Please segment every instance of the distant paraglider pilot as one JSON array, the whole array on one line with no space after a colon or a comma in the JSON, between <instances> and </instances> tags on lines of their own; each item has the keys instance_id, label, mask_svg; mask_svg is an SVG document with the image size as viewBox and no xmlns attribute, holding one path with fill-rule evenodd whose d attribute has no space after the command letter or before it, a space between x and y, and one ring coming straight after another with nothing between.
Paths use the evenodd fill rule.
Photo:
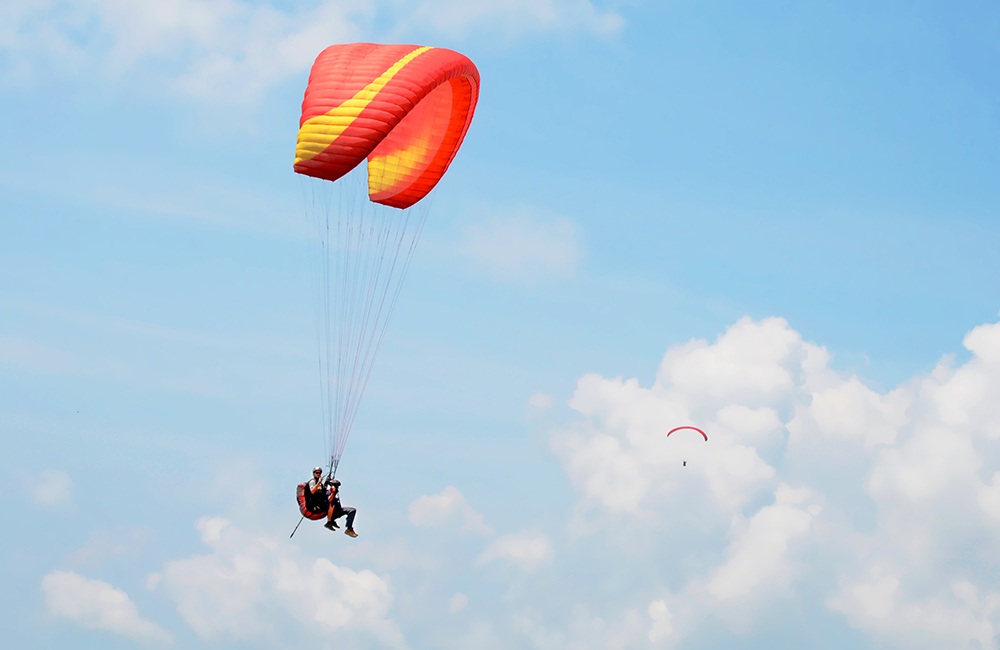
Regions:
<instances>
[{"instance_id":1,"label":"distant paraglider pilot","mask_svg":"<svg viewBox=\"0 0 1000 650\"><path fill-rule=\"evenodd\" d=\"M328 521L325 527L331 530L338 527L336 519L346 515L346 527L345 534L352 537L357 537L357 533L353 530L353 524L356 514L356 509L352 507L343 507L340 502L339 489L341 483L337 478L327 482L329 493L329 502Z\"/></svg>"}]
</instances>

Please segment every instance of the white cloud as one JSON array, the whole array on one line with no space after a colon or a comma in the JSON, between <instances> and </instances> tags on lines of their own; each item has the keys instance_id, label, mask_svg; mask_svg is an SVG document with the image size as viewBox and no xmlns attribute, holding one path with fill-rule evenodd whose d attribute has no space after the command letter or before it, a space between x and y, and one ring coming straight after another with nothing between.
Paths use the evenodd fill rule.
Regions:
<instances>
[{"instance_id":1,"label":"white cloud","mask_svg":"<svg viewBox=\"0 0 1000 650\"><path fill-rule=\"evenodd\" d=\"M618 33L625 22L615 11L601 11L587 0L480 0L473 2L458 0L426 0L414 3L413 20L423 23L442 33L453 35L461 35L473 30L486 28L490 31L499 32L509 37L525 32L562 31L580 30L606 36Z\"/></svg>"},{"instance_id":2,"label":"white cloud","mask_svg":"<svg viewBox=\"0 0 1000 650\"><path fill-rule=\"evenodd\" d=\"M46 470L31 481L31 496L35 503L53 507L65 507L71 502L73 482L68 473L58 470Z\"/></svg>"},{"instance_id":3,"label":"white cloud","mask_svg":"<svg viewBox=\"0 0 1000 650\"><path fill-rule=\"evenodd\" d=\"M446 635L441 645L448 650L465 650L472 648L483 650L508 650L508 646L500 640L497 631L489 621L483 620L477 620L470 625L467 631Z\"/></svg>"},{"instance_id":4,"label":"white cloud","mask_svg":"<svg viewBox=\"0 0 1000 650\"><path fill-rule=\"evenodd\" d=\"M220 517L207 517L199 520L196 525L197 528L201 534L202 541L207 544L213 544L219 542L222 537L222 532L226 527L230 525L229 521Z\"/></svg>"},{"instance_id":5,"label":"white cloud","mask_svg":"<svg viewBox=\"0 0 1000 650\"><path fill-rule=\"evenodd\" d=\"M389 571L404 567L415 568L421 570L433 571L437 565L433 554L425 554L419 551L408 536L396 536L388 539L378 538L374 541L367 537L363 540L356 540L348 547L342 550L342 558L353 565L365 564L377 571Z\"/></svg>"},{"instance_id":6,"label":"white cloud","mask_svg":"<svg viewBox=\"0 0 1000 650\"><path fill-rule=\"evenodd\" d=\"M651 558L650 550L668 540L672 561L666 573L676 579L676 566L688 567L678 589L647 601L647 637L654 643L674 643L712 620L722 620L738 634L747 631L764 611L836 583L841 585L821 598L830 609L882 643L901 648L978 647L996 649L999 598L987 567L1000 549L1000 400L1000 324L975 327L963 340L973 357L956 368L948 356L932 371L884 392L868 387L861 378L831 369L832 356L823 348L805 341L781 319L753 321L744 317L713 342L694 340L666 351L655 382L646 388L635 379L583 375L568 403L579 417L550 432L550 442L578 494L575 531L586 536L606 529L610 548ZM697 436L666 440L663 433L678 425L697 425L710 435L707 444ZM876 564L884 567L881 573L858 578ZM715 532L728 526L728 540Z\"/></svg>"},{"instance_id":7,"label":"white cloud","mask_svg":"<svg viewBox=\"0 0 1000 650\"><path fill-rule=\"evenodd\" d=\"M713 597L721 601L744 597L752 593L758 598L762 587L772 588L788 580L790 569L788 558L789 544L796 538L808 533L811 521L819 512L819 506L814 504L804 505L815 496L807 489L795 490L783 484L776 491L774 505L762 508L745 524L738 519L732 527L746 529L730 544L725 564L719 567L708 583L707 590Z\"/></svg>"},{"instance_id":8,"label":"white cloud","mask_svg":"<svg viewBox=\"0 0 1000 650\"><path fill-rule=\"evenodd\" d=\"M524 281L528 282L548 278L568 278L576 273L582 254L575 223L563 217L542 215L526 210L515 210L508 214L494 215L477 224L467 224L462 227L461 241L457 244L460 252L478 268L498 279Z\"/></svg>"},{"instance_id":9,"label":"white cloud","mask_svg":"<svg viewBox=\"0 0 1000 650\"><path fill-rule=\"evenodd\" d=\"M815 429L825 435L861 439L867 447L893 442L900 428L907 423L906 412L912 401L912 394L900 388L883 396L863 385L857 377L852 377L838 385L813 393L811 405L802 408L796 419L789 423L789 430L794 434L806 425L800 420L808 418Z\"/></svg>"},{"instance_id":10,"label":"white cloud","mask_svg":"<svg viewBox=\"0 0 1000 650\"><path fill-rule=\"evenodd\" d=\"M969 437L943 428L921 426L917 433L901 446L883 451L872 473L869 485L870 490L874 495L884 497L899 496L912 501L920 501L935 497L953 480L961 481L976 475L981 460Z\"/></svg>"},{"instance_id":11,"label":"white cloud","mask_svg":"<svg viewBox=\"0 0 1000 650\"><path fill-rule=\"evenodd\" d=\"M762 447L774 442L782 442L784 425L775 409L766 407L762 407L754 409L738 404L731 404L720 409L715 417L716 423L713 427L714 437L721 436L740 443L756 447Z\"/></svg>"},{"instance_id":12,"label":"white cloud","mask_svg":"<svg viewBox=\"0 0 1000 650\"><path fill-rule=\"evenodd\" d=\"M37 0L11 17L19 29L12 29L0 43L17 57L23 68L38 64L65 70L95 69L107 75L120 75L153 59L171 69L168 84L182 93L236 103L255 97L276 83L307 69L318 52L329 44L354 40L361 35L356 20L372 10L373 3L329 0L310 10L291 10L270 4L252 3L235 0L162 0L154 3L137 0L75 0L57 5Z\"/></svg>"},{"instance_id":13,"label":"white cloud","mask_svg":"<svg viewBox=\"0 0 1000 650\"><path fill-rule=\"evenodd\" d=\"M148 528L133 528L117 527L109 530L98 530L93 533L87 543L69 555L69 561L75 564L97 564L108 558L126 556L135 556L142 552L144 546L153 536L152 530Z\"/></svg>"},{"instance_id":14,"label":"white cloud","mask_svg":"<svg viewBox=\"0 0 1000 650\"><path fill-rule=\"evenodd\" d=\"M635 512L655 480L642 466L642 458L629 452L616 437L598 434L580 435L567 432L553 436L553 450L564 458L564 462L571 477L588 498L588 504L599 504L608 510Z\"/></svg>"},{"instance_id":15,"label":"white cloud","mask_svg":"<svg viewBox=\"0 0 1000 650\"><path fill-rule=\"evenodd\" d=\"M326 558L310 558L289 542L247 534L222 518L204 518L197 523L203 540L211 549L211 553L168 562L154 586L176 602L180 617L204 640L274 640L282 625L291 622L307 637L321 638L335 631L346 643L369 647L374 643L385 647L406 648L402 635L388 616L393 597L388 579L369 570L354 570L336 565Z\"/></svg>"},{"instance_id":16,"label":"white cloud","mask_svg":"<svg viewBox=\"0 0 1000 650\"><path fill-rule=\"evenodd\" d=\"M994 472L990 484L985 484L980 487L979 492L978 501L981 508L992 517L1000 519L1000 472Z\"/></svg>"},{"instance_id":17,"label":"white cloud","mask_svg":"<svg viewBox=\"0 0 1000 650\"><path fill-rule=\"evenodd\" d=\"M693 397L720 405L738 403L750 407L778 401L788 396L794 387L797 375L812 346L803 342L800 335L789 327L784 319L770 318L757 322L745 317L732 326L713 344L698 339L669 350L661 363L657 377L657 384L666 387L673 387Z\"/></svg>"},{"instance_id":18,"label":"white cloud","mask_svg":"<svg viewBox=\"0 0 1000 650\"><path fill-rule=\"evenodd\" d=\"M468 598L465 594L458 592L448 601L449 607L449 611L452 613L456 613L465 609L468 604Z\"/></svg>"},{"instance_id":19,"label":"white cloud","mask_svg":"<svg viewBox=\"0 0 1000 650\"><path fill-rule=\"evenodd\" d=\"M482 516L469 505L459 490L453 486L449 486L438 494L421 496L412 502L409 507L409 521L415 525L426 527L442 527L460 519L463 530L483 534L489 534L493 531L485 522Z\"/></svg>"},{"instance_id":20,"label":"white cloud","mask_svg":"<svg viewBox=\"0 0 1000 650\"><path fill-rule=\"evenodd\" d=\"M975 328L965 337L963 344L973 355L969 362L957 369L953 369L944 360L931 376L922 381L922 391L929 403L928 408L942 425L950 429L967 431L971 434L992 439L1000 438L1000 400L990 398L1000 392L1000 361L997 357L997 348L1000 344L1000 324L985 324Z\"/></svg>"},{"instance_id":21,"label":"white cloud","mask_svg":"<svg viewBox=\"0 0 1000 650\"><path fill-rule=\"evenodd\" d=\"M659 643L671 637L674 631L672 624L672 615L667 605L664 600L660 599L650 603L647 612L652 622L648 631L647 635L650 641L654 643Z\"/></svg>"},{"instance_id":22,"label":"white cloud","mask_svg":"<svg viewBox=\"0 0 1000 650\"><path fill-rule=\"evenodd\" d=\"M533 571L545 564L551 562L553 557L553 547L549 538L544 533L529 531L523 531L519 533L505 535L495 540L478 558L477 563L482 564L497 560L502 560L527 572Z\"/></svg>"},{"instance_id":23,"label":"white cloud","mask_svg":"<svg viewBox=\"0 0 1000 650\"><path fill-rule=\"evenodd\" d=\"M767 488L776 470L758 454L758 445L782 442L783 426L777 413L797 394L795 380L802 375L802 363L816 347L805 343L782 319L770 319L757 323L743 318L712 344L697 340L673 348L664 355L655 384L646 389L635 379L607 379L591 373L580 378L568 406L593 420L593 427L577 426L552 433L551 447L561 458L572 480L587 496L587 507L600 506L612 512L648 515L673 501L671 495L684 486L699 482L705 485L724 516L729 517L758 491ZM707 444L699 435L664 437L675 426L697 424L710 435ZM686 462L688 468L682 476L675 471Z\"/></svg>"},{"instance_id":24,"label":"white cloud","mask_svg":"<svg viewBox=\"0 0 1000 650\"><path fill-rule=\"evenodd\" d=\"M841 590L830 599L829 607L846 615L853 626L867 631L897 647L935 649L942 648L963 648L976 647L994 650L997 646L994 637L1000 632L991 620L1000 609L1000 593L992 592L981 594L979 589L970 583L963 581L952 584L951 588L933 596L917 599L907 597L897 576L877 565L870 567L867 578L841 585ZM978 646L970 646L970 642L978 642Z\"/></svg>"},{"instance_id":25,"label":"white cloud","mask_svg":"<svg viewBox=\"0 0 1000 650\"><path fill-rule=\"evenodd\" d=\"M553 406L555 402L553 396L542 393L533 393L528 400L528 404L534 408L543 409L549 408Z\"/></svg>"},{"instance_id":26,"label":"white cloud","mask_svg":"<svg viewBox=\"0 0 1000 650\"><path fill-rule=\"evenodd\" d=\"M75 355L51 347L34 341L0 337L0 362L21 367L34 372L77 372L81 370L82 365Z\"/></svg>"},{"instance_id":27,"label":"white cloud","mask_svg":"<svg viewBox=\"0 0 1000 650\"><path fill-rule=\"evenodd\" d=\"M43 578L41 588L44 593L48 612L53 616L70 619L85 628L103 630L118 634L139 642L169 645L172 641L172 636L154 622L141 618L136 606L125 592L101 580L87 579L73 572L53 571Z\"/></svg>"},{"instance_id":28,"label":"white cloud","mask_svg":"<svg viewBox=\"0 0 1000 650\"><path fill-rule=\"evenodd\" d=\"M866 641L894 648L997 648L1000 596L990 569L1000 552L1000 442L995 430L1000 326L979 326L964 339L972 357L962 365L946 359L930 372L883 391L832 367L832 356L779 319L739 320L713 341L691 341L668 349L651 386L629 377L581 376L568 404L575 414L550 433L550 443L573 488L567 514L572 535L562 544L537 531L524 531L483 542L467 536L414 535L413 526L488 529L455 486L413 500L399 535L383 542L353 543L333 559L314 558L282 540L250 535L220 517L198 522L208 552L170 563L148 578L148 586L177 604L181 618L200 636L217 642L271 641L292 624L306 639L337 638L358 647L402 645L401 631L426 634L416 622L438 614L448 618L447 638L413 638L414 647L525 647L549 650L680 647L720 623L739 636L795 605L850 623ZM681 424L699 426L710 434L708 443L695 434L665 438L666 431ZM552 512L559 497L537 503ZM391 579L363 567L395 571Z\"/></svg>"},{"instance_id":29,"label":"white cloud","mask_svg":"<svg viewBox=\"0 0 1000 650\"><path fill-rule=\"evenodd\" d=\"M359 40L361 31L353 19L359 14L372 12L374 3L329 1L308 12L288 13L272 5L251 5L233 3L238 10L229 15L220 12L214 27L216 40L200 44L204 51L174 82L178 90L197 97L212 98L226 97L236 101L258 96L270 87L309 68L318 53L331 44Z\"/></svg>"},{"instance_id":30,"label":"white cloud","mask_svg":"<svg viewBox=\"0 0 1000 650\"><path fill-rule=\"evenodd\" d=\"M258 96L270 87L308 69L316 55L329 44L363 40L408 42L425 30L455 36L496 33L508 39L530 33L557 31L584 31L604 36L619 32L623 21L616 12L597 10L589 0L527 0L464 2L457 0L427 0L409 3L386 0L322 0L308 8L273 1L258 3L241 0L73 0L57 3L46 0L26 0L0 5L0 52L6 52L10 72L24 79L40 68L75 73L93 68L107 75L119 75L153 61L157 65L147 67L159 79L167 68L168 85L181 93L239 104ZM376 15L390 15L393 22L387 34L374 29Z\"/></svg>"},{"instance_id":31,"label":"white cloud","mask_svg":"<svg viewBox=\"0 0 1000 650\"><path fill-rule=\"evenodd\" d=\"M628 609L615 616L605 614L592 616L584 606L578 605L573 608L571 619L565 629L552 629L544 624L537 615L515 615L514 622L516 628L528 641L531 647L541 650L623 650L627 648L633 648L643 635L644 622L640 613L634 610Z\"/></svg>"},{"instance_id":32,"label":"white cloud","mask_svg":"<svg viewBox=\"0 0 1000 650\"><path fill-rule=\"evenodd\" d=\"M180 329L155 323L113 317L43 304L4 301L0 309L19 312L32 319L41 319L106 339L106 343L87 346L83 356L29 341L0 338L0 365L6 361L32 372L74 375L87 380L102 380L196 394L214 398L250 394L297 398L311 382L288 371L289 365L296 365L306 358L307 341L279 336L231 333L228 337L216 336L190 329ZM209 350L193 363L180 362L181 352L190 352L193 347ZM219 355L230 356L229 362L218 364Z\"/></svg>"}]
</instances>

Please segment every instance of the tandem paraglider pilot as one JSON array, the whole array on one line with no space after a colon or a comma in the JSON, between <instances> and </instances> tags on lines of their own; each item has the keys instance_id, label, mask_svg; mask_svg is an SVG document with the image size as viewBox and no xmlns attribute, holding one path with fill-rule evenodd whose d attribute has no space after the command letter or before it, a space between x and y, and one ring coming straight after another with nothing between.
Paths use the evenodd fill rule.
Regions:
<instances>
[{"instance_id":1,"label":"tandem paraglider pilot","mask_svg":"<svg viewBox=\"0 0 1000 650\"><path fill-rule=\"evenodd\" d=\"M343 507L340 501L339 489L341 485L340 480L328 478L323 479L321 466L313 469L313 476L309 481L298 486L297 494L300 510L303 516L312 520L327 518L326 528L330 530L338 528L337 519L346 516L346 527L345 534L352 537L357 537L357 533L353 530L353 525L356 514L356 509L352 507Z\"/></svg>"}]
</instances>

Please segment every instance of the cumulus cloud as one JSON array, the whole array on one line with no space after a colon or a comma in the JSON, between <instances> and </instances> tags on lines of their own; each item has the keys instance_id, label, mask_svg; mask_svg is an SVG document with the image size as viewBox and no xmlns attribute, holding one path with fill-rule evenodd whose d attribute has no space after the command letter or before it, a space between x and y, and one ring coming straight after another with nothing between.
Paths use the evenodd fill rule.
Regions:
<instances>
[{"instance_id":1,"label":"cumulus cloud","mask_svg":"<svg viewBox=\"0 0 1000 650\"><path fill-rule=\"evenodd\" d=\"M306 635L318 638L336 630L348 644L397 648L406 647L403 637L388 615L393 596L388 578L366 570L357 571L339 566L325 558L311 558L286 541L251 535L240 530L223 518L202 518L197 524L203 542L211 548L209 553L169 562L163 569L154 587L176 603L178 613L200 638L215 641L232 640L273 639L282 625L292 622Z\"/></svg>"},{"instance_id":2,"label":"cumulus cloud","mask_svg":"<svg viewBox=\"0 0 1000 650\"><path fill-rule=\"evenodd\" d=\"M433 548L419 548L418 535L349 548L335 561L310 556L285 541L248 534L221 517L198 522L207 552L169 563L147 579L149 587L176 604L181 619L208 642L270 641L291 624L308 639L335 636L356 647L403 647L402 626L444 614L452 626L446 639L420 639L419 647L536 648L557 649L677 647L703 641L706 629L722 624L737 636L790 607L848 624L869 642L900 649L973 648L999 650L1000 598L992 568L1000 551L1000 414L1000 324L975 327L964 339L971 357L959 365L948 355L932 370L885 390L873 388L861 377L834 369L832 355L779 319L744 319L733 324L713 340L687 341L665 351L654 381L589 374L579 377L571 398L569 419L549 431L549 443L573 490L566 519L571 533L560 546L542 532L527 530L488 540L450 535L446 549L435 534ZM486 534L489 528L456 487L412 501L408 521L415 526L464 528ZM708 443L697 435L664 435L678 425L696 425L710 434ZM401 569L390 579L361 566Z\"/></svg>"},{"instance_id":3,"label":"cumulus cloud","mask_svg":"<svg viewBox=\"0 0 1000 650\"><path fill-rule=\"evenodd\" d=\"M508 214L490 216L479 223L463 225L458 250L476 267L497 279L530 282L538 280L568 278L576 273L582 254L582 249L575 224L564 217L545 215L527 210L515 210Z\"/></svg>"},{"instance_id":4,"label":"cumulus cloud","mask_svg":"<svg viewBox=\"0 0 1000 650\"><path fill-rule=\"evenodd\" d=\"M883 396L868 388L856 377L852 377L841 383L813 393L811 402L807 408L803 408L799 418L789 423L789 432L795 433L807 427L825 435L859 439L868 447L893 442L898 431L907 422L906 413L913 396L901 388ZM801 421L807 419L808 423Z\"/></svg>"},{"instance_id":5,"label":"cumulus cloud","mask_svg":"<svg viewBox=\"0 0 1000 650\"><path fill-rule=\"evenodd\" d=\"M616 12L599 10L588 0L499 0L470 3L453 0L426 0L414 2L392 2L388 0L324 0L306 7L276 2L249 2L242 0L73 0L57 3L46 0L26 0L0 5L0 49L14 74L25 78L41 67L69 72L93 69L117 76L151 61L158 65L146 67L159 76L167 68L168 83L175 91L194 96L240 102L257 96L270 87L306 70L320 50L331 44L361 40L388 41L413 40L405 35L424 30L458 36L479 32L502 34L508 38L536 32L581 31L610 36L620 30L623 21ZM388 35L374 29L376 15L389 15L393 24Z\"/></svg>"},{"instance_id":6,"label":"cumulus cloud","mask_svg":"<svg viewBox=\"0 0 1000 650\"><path fill-rule=\"evenodd\" d=\"M695 340L672 347L664 355L654 382L645 387L636 379L583 375L568 403L578 416L550 432L550 442L579 496L575 517L600 521L611 518L631 533L657 540L670 539L671 567L692 566L678 587L648 601L646 636L652 643L675 642L714 618L744 632L764 609L831 585L820 603L878 641L900 648L973 647L996 649L999 595L985 568L1000 551L1000 401L991 398L1000 392L1000 323L977 326L963 340L972 357L957 368L949 355L932 371L884 392L874 389L857 376L835 371L829 351L805 340L783 320L743 318L713 341ZM665 432L678 425L695 425L709 432L708 444L696 437L665 440ZM578 525L577 534L594 534L606 527ZM610 542L625 548L625 543L608 532Z\"/></svg>"},{"instance_id":7,"label":"cumulus cloud","mask_svg":"<svg viewBox=\"0 0 1000 650\"><path fill-rule=\"evenodd\" d=\"M67 473L59 470L45 470L31 482L31 496L35 503L48 506L56 507L69 505L72 495L73 481Z\"/></svg>"},{"instance_id":8,"label":"cumulus cloud","mask_svg":"<svg viewBox=\"0 0 1000 650\"><path fill-rule=\"evenodd\" d=\"M783 426L774 407L790 400L795 393L796 362L812 354L815 347L808 344L781 319L771 319L756 323L745 318L728 329L713 346L704 341L693 341L667 351L653 386L644 389L636 379L608 379L594 374L584 375L568 405L596 424L555 431L551 439L552 449L560 456L574 483L588 496L588 502L614 512L640 513L655 510L665 494L673 493L686 482L701 481L714 496L715 504L730 516L757 491L767 488L776 470L759 456L757 445L767 437L781 437ZM675 426L694 424L710 431L711 442L707 446L699 435L664 437ZM687 462L690 470L681 476L674 470Z\"/></svg>"},{"instance_id":9,"label":"cumulus cloud","mask_svg":"<svg viewBox=\"0 0 1000 650\"><path fill-rule=\"evenodd\" d=\"M870 568L868 577L843 584L839 592L829 599L829 607L845 614L853 626L872 632L876 637L899 647L935 649L940 648L996 648L995 636L1000 631L990 619L1000 612L1000 592L993 591L985 592L967 581L956 582L940 593L923 598L908 596L902 588L900 578L876 565Z\"/></svg>"},{"instance_id":10,"label":"cumulus cloud","mask_svg":"<svg viewBox=\"0 0 1000 650\"><path fill-rule=\"evenodd\" d=\"M886 498L899 497L916 502L933 498L952 481L962 481L977 474L982 459L976 451L969 436L946 429L932 426L922 426L900 447L887 449L882 452L871 476L869 490L877 496Z\"/></svg>"},{"instance_id":11,"label":"cumulus cloud","mask_svg":"<svg viewBox=\"0 0 1000 650\"><path fill-rule=\"evenodd\" d=\"M771 587L786 580L790 570L787 560L788 548L791 541L808 533L811 521L822 510L817 504L803 505L815 495L808 489L794 489L782 484L775 493L775 504L761 509L746 524L738 518L733 524L734 529L743 529L729 547L725 564L719 567L708 583L707 590L712 596L721 601L747 596L752 593L759 594L762 587Z\"/></svg>"},{"instance_id":12,"label":"cumulus cloud","mask_svg":"<svg viewBox=\"0 0 1000 650\"><path fill-rule=\"evenodd\" d=\"M787 397L794 388L798 372L809 355L820 351L803 341L799 333L790 328L784 319L770 318L757 322L744 318L730 327L713 345L703 340L694 340L671 349L666 354L657 372L657 386L672 387L687 397L686 401L713 405L738 404L751 407L775 402Z\"/></svg>"},{"instance_id":13,"label":"cumulus cloud","mask_svg":"<svg viewBox=\"0 0 1000 650\"><path fill-rule=\"evenodd\" d=\"M49 614L71 620L85 628L103 630L124 636L138 642L168 645L172 643L172 636L155 623L141 617L136 606L125 592L103 581L85 578L73 572L53 571L44 577L41 584Z\"/></svg>"},{"instance_id":14,"label":"cumulus cloud","mask_svg":"<svg viewBox=\"0 0 1000 650\"><path fill-rule=\"evenodd\" d=\"M477 563L482 564L497 560L502 560L527 572L533 571L552 560L553 556L553 547L549 538L543 533L532 531L523 531L518 533L505 535L495 540L478 558Z\"/></svg>"},{"instance_id":15,"label":"cumulus cloud","mask_svg":"<svg viewBox=\"0 0 1000 650\"><path fill-rule=\"evenodd\" d=\"M455 522L459 522L463 530L483 534L489 534L493 531L485 522L482 515L476 512L467 502L459 490L453 486L449 486L438 494L421 496L412 502L409 507L409 520L413 525L432 528L445 526Z\"/></svg>"}]
</instances>

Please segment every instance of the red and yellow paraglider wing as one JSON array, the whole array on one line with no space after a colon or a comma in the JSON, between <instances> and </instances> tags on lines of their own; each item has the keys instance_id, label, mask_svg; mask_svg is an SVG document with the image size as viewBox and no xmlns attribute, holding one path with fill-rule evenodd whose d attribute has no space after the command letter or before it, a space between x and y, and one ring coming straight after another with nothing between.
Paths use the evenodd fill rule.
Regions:
<instances>
[{"instance_id":1,"label":"red and yellow paraglider wing","mask_svg":"<svg viewBox=\"0 0 1000 650\"><path fill-rule=\"evenodd\" d=\"M303 104L294 168L299 173L329 180L340 178L367 157L369 162L369 194L372 201L399 208L409 207L427 195L444 174L461 145L475 110L479 84L479 74L471 60L450 50L408 45L378 45L364 43L332 46L321 53L313 66Z\"/></svg>"}]
</instances>

